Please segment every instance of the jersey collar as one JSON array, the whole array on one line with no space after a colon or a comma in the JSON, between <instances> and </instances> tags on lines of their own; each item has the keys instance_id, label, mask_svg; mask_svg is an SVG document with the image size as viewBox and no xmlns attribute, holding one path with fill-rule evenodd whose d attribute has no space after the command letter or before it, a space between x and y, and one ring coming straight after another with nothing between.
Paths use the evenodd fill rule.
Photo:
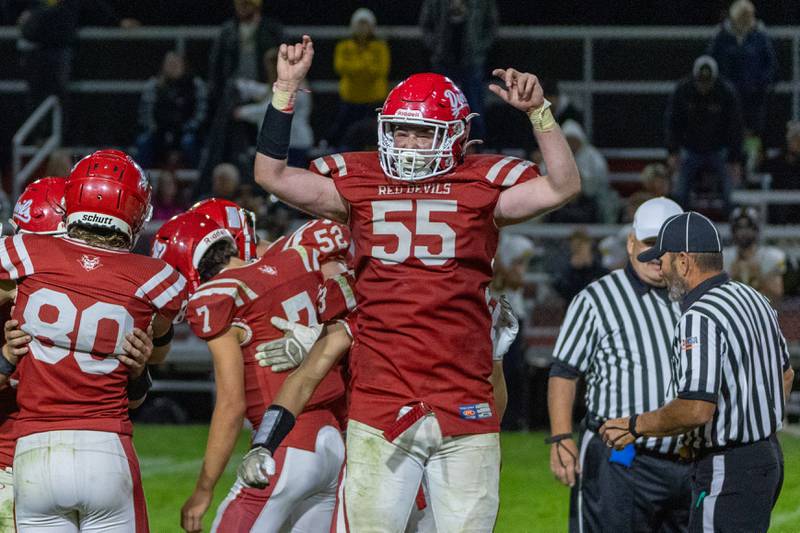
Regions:
<instances>
[{"instance_id":1,"label":"jersey collar","mask_svg":"<svg viewBox=\"0 0 800 533\"><path fill-rule=\"evenodd\" d=\"M729 281L730 279L729 275L725 272L721 272L721 273L707 279L688 292L681 303L681 311L684 312L694 303L700 299L705 293L712 289Z\"/></svg>"}]
</instances>

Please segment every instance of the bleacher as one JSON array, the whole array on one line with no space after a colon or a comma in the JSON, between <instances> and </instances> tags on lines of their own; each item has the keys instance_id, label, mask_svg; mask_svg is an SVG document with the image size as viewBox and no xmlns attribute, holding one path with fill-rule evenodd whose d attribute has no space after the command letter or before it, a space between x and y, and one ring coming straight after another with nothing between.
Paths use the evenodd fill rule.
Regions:
<instances>
[{"instance_id":1,"label":"bleacher","mask_svg":"<svg viewBox=\"0 0 800 533\"><path fill-rule=\"evenodd\" d=\"M638 171L649 162L663 159L663 115L665 102L677 79L688 76L693 60L702 53L715 28L711 27L523 27L503 27L489 60L489 65L512 65L559 81L560 87L585 109L587 132L609 161L612 185L626 196L640 187ZM132 29L82 28L66 110L69 120L58 141L19 152L18 172L31 157L43 158L58 145L67 145L77 157L99 146L131 147L135 138L137 104L144 81L158 71L165 52L174 48L184 52L193 71L205 77L211 44L218 31L216 27L145 27ZM766 146L773 147L781 145L786 119L800 117L800 31L794 27L769 26L781 67L769 104ZM333 44L348 33L346 26L290 27L284 28L289 39L308 32L315 40L316 55L310 77L314 100L312 127L319 133L334 117L337 99L337 85L332 66ZM525 333L530 363L546 363L563 313L563 306L550 304L546 288L551 279L540 270L529 274L529 293L534 312ZM181 379L160 382L157 389L207 392L210 361L204 344L179 328L168 371ZM25 121L23 100L26 88L16 55L17 28L0 27L0 105L10 113L2 118L19 125ZM526 118L489 97L485 116L490 132L486 141L487 148L524 156L533 144ZM428 65L425 49L419 45L420 31L414 26L383 26L379 33L388 40L392 51L391 80L397 80ZM765 213L771 204L800 205L800 191L768 191L768 178L751 179L752 190L735 191L733 202L756 205ZM544 246L556 246L576 228L572 226L530 222L510 230L528 235ZM782 304L781 315L795 355L800 356L800 299L788 298ZM773 226L764 228L763 238L782 243L792 258L800 258L800 226ZM590 235L599 238L619 233L620 225L594 225L587 228ZM197 178L190 169L182 177L185 181ZM20 182L30 177L15 171ZM42 121L52 120L45 112Z\"/></svg>"}]
</instances>

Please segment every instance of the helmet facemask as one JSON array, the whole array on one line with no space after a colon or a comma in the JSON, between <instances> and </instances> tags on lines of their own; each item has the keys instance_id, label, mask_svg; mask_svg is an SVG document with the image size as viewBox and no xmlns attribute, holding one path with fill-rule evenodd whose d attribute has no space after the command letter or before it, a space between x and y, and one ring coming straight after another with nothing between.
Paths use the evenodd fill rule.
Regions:
<instances>
[{"instance_id":1,"label":"helmet facemask","mask_svg":"<svg viewBox=\"0 0 800 533\"><path fill-rule=\"evenodd\" d=\"M378 115L378 147L381 165L384 172L389 178L405 181L420 181L449 172L457 163L453 147L464 140L468 133L468 121L472 116L467 117L467 120L442 121L438 120L395 115ZM427 149L409 148L400 148L395 146L394 135L395 129L402 125L407 125L433 129L432 147Z\"/></svg>"}]
</instances>

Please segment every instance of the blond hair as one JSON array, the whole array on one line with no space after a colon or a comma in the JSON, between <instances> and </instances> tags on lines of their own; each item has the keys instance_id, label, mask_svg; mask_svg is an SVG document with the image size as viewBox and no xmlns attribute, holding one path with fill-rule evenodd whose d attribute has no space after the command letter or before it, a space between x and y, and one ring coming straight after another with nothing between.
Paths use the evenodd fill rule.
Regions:
<instances>
[{"instance_id":1,"label":"blond hair","mask_svg":"<svg viewBox=\"0 0 800 533\"><path fill-rule=\"evenodd\" d=\"M128 250L131 246L130 238L126 234L114 229L95 227L90 227L78 225L74 225L69 228L67 233L69 237L81 240L93 246L103 248Z\"/></svg>"}]
</instances>

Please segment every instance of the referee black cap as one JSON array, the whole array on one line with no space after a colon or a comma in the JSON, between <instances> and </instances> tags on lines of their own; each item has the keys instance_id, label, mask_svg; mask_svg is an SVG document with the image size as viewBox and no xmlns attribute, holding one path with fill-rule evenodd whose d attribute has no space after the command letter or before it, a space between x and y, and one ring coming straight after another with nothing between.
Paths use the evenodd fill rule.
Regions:
<instances>
[{"instance_id":1,"label":"referee black cap","mask_svg":"<svg viewBox=\"0 0 800 533\"><path fill-rule=\"evenodd\" d=\"M659 258L668 252L707 253L720 253L722 249L718 231L712 222L702 214L692 211L672 216L666 220L660 230L654 246L638 255L638 261L643 262L648 262Z\"/></svg>"}]
</instances>

